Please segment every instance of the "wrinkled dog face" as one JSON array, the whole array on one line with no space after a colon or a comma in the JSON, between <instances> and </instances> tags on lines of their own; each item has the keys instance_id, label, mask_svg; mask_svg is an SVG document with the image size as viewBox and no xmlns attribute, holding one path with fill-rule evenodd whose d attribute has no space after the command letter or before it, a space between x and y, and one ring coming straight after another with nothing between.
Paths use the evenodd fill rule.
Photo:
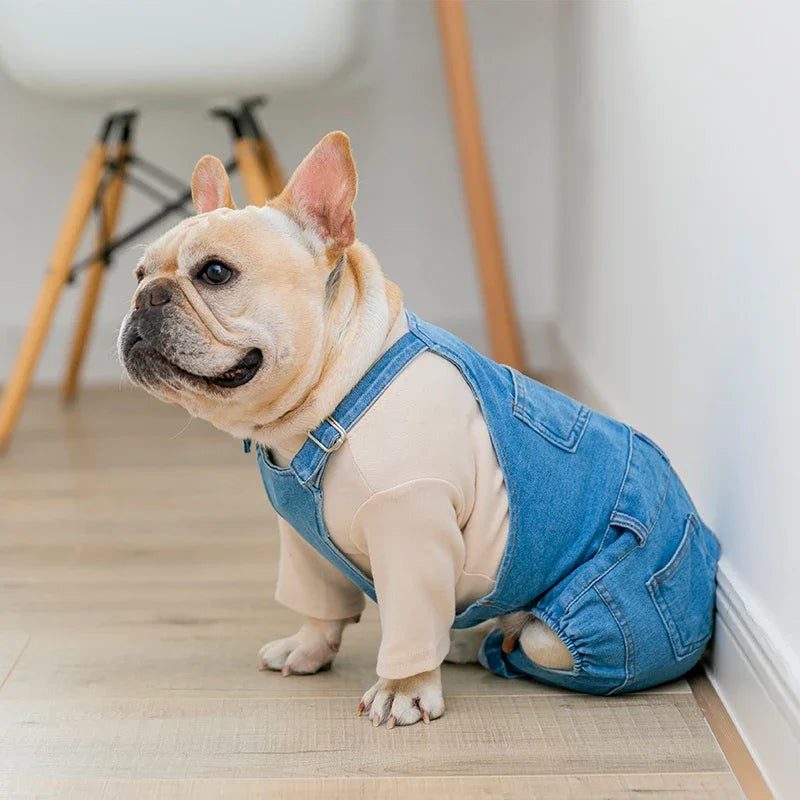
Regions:
<instances>
[{"instance_id":1,"label":"wrinkled dog face","mask_svg":"<svg viewBox=\"0 0 800 800\"><path fill-rule=\"evenodd\" d=\"M177 225L148 248L135 271L139 284L121 330L117 349L130 379L163 400L177 403L235 435L247 436L255 421L266 423L288 411L312 387L322 365L326 284L342 253L354 240L353 202L357 182L346 136L330 133L305 159L282 194L263 208L233 209L225 168L210 155L199 161L192 179L193 196L199 215Z\"/></svg>"}]
</instances>

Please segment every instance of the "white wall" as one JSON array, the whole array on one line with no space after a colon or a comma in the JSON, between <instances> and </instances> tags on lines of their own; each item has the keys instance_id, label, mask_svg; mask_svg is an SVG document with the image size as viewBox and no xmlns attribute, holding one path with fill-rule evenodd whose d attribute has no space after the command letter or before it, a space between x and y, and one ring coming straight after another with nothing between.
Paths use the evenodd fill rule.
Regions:
<instances>
[{"instance_id":1,"label":"white wall","mask_svg":"<svg viewBox=\"0 0 800 800\"><path fill-rule=\"evenodd\" d=\"M261 115L284 164L291 168L329 129L342 128L352 136L361 180L357 209L360 236L374 248L389 275L403 286L409 306L434 321L449 325L481 344L482 320L441 63L433 7L429 2L396 3L385 42L380 47L369 82L353 91L277 97ZM486 130L516 294L527 330L536 333L552 314L555 295L554 156L555 6L547 3L472 3L469 12ZM99 121L99 109L60 106L20 90L0 74L0 237L3 243L3 266L0 270L0 381L8 372L76 172ZM195 160L207 151L228 157L229 144L221 123L208 119L203 110L160 110L145 113L140 121L138 147L142 154L188 179ZM129 302L136 251L128 249L116 261L102 305L87 376L90 380L112 380L120 373L113 354L115 331ZM39 381L59 377L75 307L75 290L68 292L38 374ZM152 207L132 194L123 212L126 227ZM542 359L541 341L530 340L534 361Z\"/></svg>"},{"instance_id":2,"label":"white wall","mask_svg":"<svg viewBox=\"0 0 800 800\"><path fill-rule=\"evenodd\" d=\"M800 668L800 536L795 515L800 472L797 410L800 406L800 353L798 232L800 228L800 87L800 5L780 2L659 2L564 4L560 11L559 64L559 328L565 347L614 412L663 443L695 497L700 511L722 539L725 573L754 632L788 687L796 689ZM773 762L772 746L766 744L758 754L784 795L799 780L796 742L793 761ZM731 682L719 686L747 733L748 697L736 696L743 684ZM728 648L722 648L718 676L731 674Z\"/></svg>"}]
</instances>

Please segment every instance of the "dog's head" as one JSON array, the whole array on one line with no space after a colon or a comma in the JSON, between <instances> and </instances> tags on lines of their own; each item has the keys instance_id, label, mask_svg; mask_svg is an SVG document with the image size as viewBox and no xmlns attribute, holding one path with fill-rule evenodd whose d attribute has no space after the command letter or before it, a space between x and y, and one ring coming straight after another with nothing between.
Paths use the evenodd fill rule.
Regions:
<instances>
[{"instance_id":1,"label":"dog's head","mask_svg":"<svg viewBox=\"0 0 800 800\"><path fill-rule=\"evenodd\" d=\"M335 290L347 252L356 239L353 206L358 180L347 137L339 132L327 135L300 164L282 194L262 207L234 208L227 174L218 159L207 155L198 162L192 177L192 194L198 215L177 225L147 248L134 273L139 283L121 329L118 344L120 358L131 379L162 400L177 403L235 435L247 435L255 421L268 422L286 413L308 393L318 378L324 359L326 306Z\"/></svg>"}]
</instances>

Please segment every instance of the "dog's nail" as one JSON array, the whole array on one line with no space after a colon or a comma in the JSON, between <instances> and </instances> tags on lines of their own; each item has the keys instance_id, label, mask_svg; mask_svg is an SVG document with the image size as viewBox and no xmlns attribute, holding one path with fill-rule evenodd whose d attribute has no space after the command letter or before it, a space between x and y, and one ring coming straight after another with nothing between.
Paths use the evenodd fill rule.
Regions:
<instances>
[{"instance_id":1,"label":"dog's nail","mask_svg":"<svg viewBox=\"0 0 800 800\"><path fill-rule=\"evenodd\" d=\"M292 670L290 666L286 665L282 668L281 672L282 676L287 677L293 675Z\"/></svg>"},{"instance_id":2,"label":"dog's nail","mask_svg":"<svg viewBox=\"0 0 800 800\"><path fill-rule=\"evenodd\" d=\"M423 710L422 719L425 724L429 724L430 722L430 714L427 710Z\"/></svg>"},{"instance_id":3,"label":"dog's nail","mask_svg":"<svg viewBox=\"0 0 800 800\"><path fill-rule=\"evenodd\" d=\"M375 717L372 719L372 723L373 727L377 727L381 724L380 719L381 718Z\"/></svg>"},{"instance_id":4,"label":"dog's nail","mask_svg":"<svg viewBox=\"0 0 800 800\"><path fill-rule=\"evenodd\" d=\"M392 729L396 724L396 719L394 716L390 716L388 722L387 727L388 729Z\"/></svg>"},{"instance_id":5,"label":"dog's nail","mask_svg":"<svg viewBox=\"0 0 800 800\"><path fill-rule=\"evenodd\" d=\"M361 701L358 706L357 712L357 716L361 716L365 710L366 708L365 704Z\"/></svg>"}]
</instances>

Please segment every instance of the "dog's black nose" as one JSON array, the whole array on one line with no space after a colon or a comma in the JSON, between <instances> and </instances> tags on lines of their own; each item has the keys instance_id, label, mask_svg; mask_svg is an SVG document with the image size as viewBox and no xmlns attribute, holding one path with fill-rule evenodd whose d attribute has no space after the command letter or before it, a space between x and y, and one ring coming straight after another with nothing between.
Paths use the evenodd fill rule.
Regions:
<instances>
[{"instance_id":1,"label":"dog's black nose","mask_svg":"<svg viewBox=\"0 0 800 800\"><path fill-rule=\"evenodd\" d=\"M171 281L164 279L158 279L148 284L139 291L135 299L134 307L138 311L145 310L150 307L156 307L165 305L171 300L172 294L172 288Z\"/></svg>"}]
</instances>

